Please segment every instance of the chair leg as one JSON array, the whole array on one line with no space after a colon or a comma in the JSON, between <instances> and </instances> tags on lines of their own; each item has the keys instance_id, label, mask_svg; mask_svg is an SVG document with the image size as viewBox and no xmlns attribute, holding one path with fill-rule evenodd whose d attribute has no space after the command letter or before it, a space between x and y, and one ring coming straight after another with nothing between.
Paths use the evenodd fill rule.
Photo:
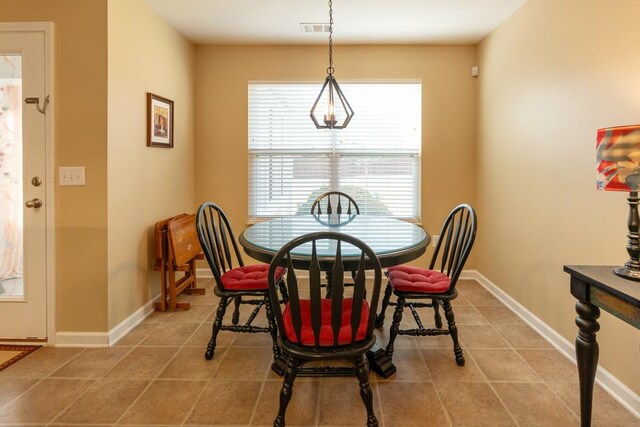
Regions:
<instances>
[{"instance_id":1,"label":"chair leg","mask_svg":"<svg viewBox=\"0 0 640 427\"><path fill-rule=\"evenodd\" d=\"M274 427L285 427L285 415L287 407L291 399L293 386L297 373L298 364L299 364L298 360L292 357L289 357L288 365L284 374L284 379L280 394L280 401L278 414L273 424Z\"/></svg>"},{"instance_id":2,"label":"chair leg","mask_svg":"<svg viewBox=\"0 0 640 427\"><path fill-rule=\"evenodd\" d=\"M434 317L435 325L438 329L442 328L442 319L439 310L439 301L435 299L432 299L432 304L434 311Z\"/></svg>"},{"instance_id":3,"label":"chair leg","mask_svg":"<svg viewBox=\"0 0 640 427\"><path fill-rule=\"evenodd\" d=\"M385 316L385 312L389 304L390 299L392 292L392 288L390 283L388 281L385 291L381 305L381 309L376 319L376 323L375 324L376 328L382 328L384 324Z\"/></svg>"},{"instance_id":4,"label":"chair leg","mask_svg":"<svg viewBox=\"0 0 640 427\"><path fill-rule=\"evenodd\" d=\"M326 298L331 298L332 288L332 272L329 268L325 273L326 281Z\"/></svg>"},{"instance_id":5,"label":"chair leg","mask_svg":"<svg viewBox=\"0 0 640 427\"><path fill-rule=\"evenodd\" d=\"M388 344L386 349L386 353L389 358L392 358L394 350L394 343L400 329L399 325L402 319L404 305L405 301L404 297L398 296L396 303L396 307L394 312L393 321L392 325L390 329L390 336Z\"/></svg>"},{"instance_id":6,"label":"chair leg","mask_svg":"<svg viewBox=\"0 0 640 427\"><path fill-rule=\"evenodd\" d=\"M234 298L234 310L232 318L232 324L236 326L239 322L240 312L241 298L242 297L238 296Z\"/></svg>"},{"instance_id":7,"label":"chair leg","mask_svg":"<svg viewBox=\"0 0 640 427\"><path fill-rule=\"evenodd\" d=\"M274 360L277 360L281 355L280 349L277 343L277 329L274 312L270 300L269 296L265 296L264 301L265 301L266 315L268 322L268 328L272 338L272 347L274 356Z\"/></svg>"},{"instance_id":8,"label":"chair leg","mask_svg":"<svg viewBox=\"0 0 640 427\"><path fill-rule=\"evenodd\" d=\"M367 427L378 427L378 422L373 409L373 394L369 382L368 368L363 355L360 356L355 359L356 370L356 374L358 378L360 387L360 394L365 406L367 413Z\"/></svg>"},{"instance_id":9,"label":"chair leg","mask_svg":"<svg viewBox=\"0 0 640 427\"><path fill-rule=\"evenodd\" d=\"M448 328L453 341L454 347L454 351L456 362L459 366L465 366L465 361L462 350L459 344L458 337L457 327L455 323L453 310L450 301L446 300L443 303L445 314L448 324Z\"/></svg>"},{"instance_id":10,"label":"chair leg","mask_svg":"<svg viewBox=\"0 0 640 427\"><path fill-rule=\"evenodd\" d=\"M282 302L286 304L289 300L289 298L287 288L283 279L281 279L278 284L280 291L282 295Z\"/></svg>"},{"instance_id":11,"label":"chair leg","mask_svg":"<svg viewBox=\"0 0 640 427\"><path fill-rule=\"evenodd\" d=\"M217 309L216 316L212 329L212 336L208 344L205 354L205 359L210 360L213 358L216 345L217 336L221 328L224 315L226 311L228 297L221 297L220 301Z\"/></svg>"}]
</instances>

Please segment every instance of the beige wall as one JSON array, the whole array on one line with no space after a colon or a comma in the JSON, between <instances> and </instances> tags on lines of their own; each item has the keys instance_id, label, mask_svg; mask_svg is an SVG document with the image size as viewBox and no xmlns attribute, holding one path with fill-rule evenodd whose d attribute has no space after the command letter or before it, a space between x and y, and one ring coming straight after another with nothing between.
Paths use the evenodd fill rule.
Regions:
<instances>
[{"instance_id":1,"label":"beige wall","mask_svg":"<svg viewBox=\"0 0 640 427\"><path fill-rule=\"evenodd\" d=\"M50 21L54 23L54 56L55 72L53 105L55 109L54 135L56 172L58 166L86 166L86 187L56 187L56 274L57 296L57 331L107 331L107 156L107 0L0 0L0 22L23 22Z\"/></svg>"},{"instance_id":2,"label":"beige wall","mask_svg":"<svg viewBox=\"0 0 640 427\"><path fill-rule=\"evenodd\" d=\"M569 276L561 271L564 264L622 264L627 258L625 247L627 207L625 194L598 192L595 188L595 133L599 127L637 123L640 119L640 56L636 55L640 40L637 22L640 15L640 4L637 0L593 1L567 0L530 0L479 46L480 65L477 174L480 223L476 256L478 270L570 341L576 337L574 300L569 291ZM639 353L640 332L603 312L599 336L601 364L634 391L640 394L640 376L637 369Z\"/></svg>"},{"instance_id":3,"label":"beige wall","mask_svg":"<svg viewBox=\"0 0 640 427\"><path fill-rule=\"evenodd\" d=\"M422 191L422 208L421 217L424 227L433 234L438 232L448 211L459 202L475 202L475 132L476 82L470 75L470 67L476 64L476 49L472 46L339 46L334 47L335 76L339 82L354 80L420 79L423 86ZM322 81L325 76L328 52L326 46L197 46L196 57L196 201L200 203L207 200L215 201L226 211L237 235L246 227L248 210L247 85L249 80L290 81Z\"/></svg>"},{"instance_id":4,"label":"beige wall","mask_svg":"<svg viewBox=\"0 0 640 427\"><path fill-rule=\"evenodd\" d=\"M194 135L193 84L195 47L163 21L141 0L109 0L109 106L108 110L109 126L108 151L109 160L108 235L109 329L114 327L159 292L159 274L152 271L153 237L153 226L156 221L183 212L194 212ZM174 100L174 149L146 147L146 102L147 91Z\"/></svg>"}]
</instances>

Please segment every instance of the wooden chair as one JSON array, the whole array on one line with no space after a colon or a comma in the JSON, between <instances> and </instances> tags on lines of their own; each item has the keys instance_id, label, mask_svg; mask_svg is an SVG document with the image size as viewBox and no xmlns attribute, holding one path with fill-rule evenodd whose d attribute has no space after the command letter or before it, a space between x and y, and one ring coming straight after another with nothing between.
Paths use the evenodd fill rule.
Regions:
<instances>
[{"instance_id":1,"label":"wooden chair","mask_svg":"<svg viewBox=\"0 0 640 427\"><path fill-rule=\"evenodd\" d=\"M280 394L280 407L273 426L284 426L286 410L292 395L293 384L302 363L311 360L349 359L353 361L360 388L360 394L367 412L367 426L378 426L373 409L372 392L368 380L368 368L364 355L374 344L376 339L373 331L381 284L381 268L377 256L365 243L351 236L333 232L316 232L299 237L284 245L272 260L268 274L270 299L278 327L278 341L284 357L288 357L283 384ZM361 251L360 261L351 295L345 295L344 276L341 251L342 243L352 245ZM302 289L294 270L295 248L310 243L312 247L308 289ZM323 298L321 291L321 263L328 263L333 272L333 285L331 298ZM278 273L285 265L288 269L285 285L288 291L289 301L283 305L278 298ZM366 292L365 266L374 270L374 280L370 292ZM318 255L318 247L327 248L335 248L335 256L327 257L327 250L322 250L322 255Z\"/></svg>"},{"instance_id":2,"label":"wooden chair","mask_svg":"<svg viewBox=\"0 0 640 427\"><path fill-rule=\"evenodd\" d=\"M183 213L155 223L155 257L154 270L161 271L161 301L155 304L155 309L161 311L168 309L173 312L176 308L183 309L189 309L191 305L187 302L177 302L177 296L182 292L193 294L205 294L205 288L197 288L197 282L195 262L198 259L204 259L196 234L195 223L195 214L188 215ZM183 276L176 280L177 272L184 272Z\"/></svg>"},{"instance_id":3,"label":"wooden chair","mask_svg":"<svg viewBox=\"0 0 640 427\"><path fill-rule=\"evenodd\" d=\"M319 221L322 221L321 215L327 215L329 216L334 214L341 215L345 213L350 217L333 225L339 225L350 222L353 218L353 215L359 215L360 213L359 207L353 198L345 193L337 191L329 191L318 196L312 205L310 213L318 218ZM331 277L330 279L331 272L327 271L327 292L330 293L331 289ZM355 278L355 270L351 272L353 278ZM346 204L346 212L342 209Z\"/></svg>"},{"instance_id":4,"label":"wooden chair","mask_svg":"<svg viewBox=\"0 0 640 427\"><path fill-rule=\"evenodd\" d=\"M249 333L271 333L273 341L273 347L274 357L279 357L280 351L276 343L276 328L269 300L267 273L269 268L269 264L261 264L245 266L230 224L225 214L220 207L211 202L205 202L199 207L196 218L197 234L208 264L214 277L215 283L214 292L220 299L212 329L212 335L205 353L205 358L210 361L214 355L217 336L220 330ZM239 310L241 304L253 304L255 308L244 325L239 324ZM252 323L264 304L268 322L268 328L253 326ZM227 306L233 301L235 306L231 325L222 325ZM286 269L277 269L277 283L281 283Z\"/></svg>"},{"instance_id":5,"label":"wooden chair","mask_svg":"<svg viewBox=\"0 0 640 427\"><path fill-rule=\"evenodd\" d=\"M389 340L386 350L387 356L392 357L394 350L394 343L397 335L423 336L450 335L453 341L456 363L462 367L465 362L463 353L458 341L457 328L451 303L457 296L456 283L472 248L475 239L477 224L476 214L473 208L466 204L460 204L452 210L445 221L428 269L404 265L391 267L387 271L388 282L376 326L383 327L385 314L392 292L397 298ZM418 307L433 307L436 329L424 328L417 311ZM404 306L409 306L418 327L418 329L400 330ZM448 326L443 329L439 311L439 305L443 306ZM418 302L425 299L432 303Z\"/></svg>"},{"instance_id":6,"label":"wooden chair","mask_svg":"<svg viewBox=\"0 0 640 427\"><path fill-rule=\"evenodd\" d=\"M345 213L349 215L355 214L359 215L360 211L358 206L354 199L345 193L337 191L332 191L321 194L312 205L310 214L314 215L331 214L341 214ZM347 207L345 212L343 206Z\"/></svg>"}]
</instances>

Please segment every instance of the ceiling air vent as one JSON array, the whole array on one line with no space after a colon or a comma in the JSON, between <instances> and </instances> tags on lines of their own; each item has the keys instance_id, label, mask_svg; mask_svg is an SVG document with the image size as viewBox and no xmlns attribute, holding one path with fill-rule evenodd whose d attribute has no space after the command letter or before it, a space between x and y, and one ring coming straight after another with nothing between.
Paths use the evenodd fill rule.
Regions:
<instances>
[{"instance_id":1,"label":"ceiling air vent","mask_svg":"<svg viewBox=\"0 0 640 427\"><path fill-rule=\"evenodd\" d=\"M328 33L329 31L329 24L327 23L300 23L300 28L302 33Z\"/></svg>"}]
</instances>

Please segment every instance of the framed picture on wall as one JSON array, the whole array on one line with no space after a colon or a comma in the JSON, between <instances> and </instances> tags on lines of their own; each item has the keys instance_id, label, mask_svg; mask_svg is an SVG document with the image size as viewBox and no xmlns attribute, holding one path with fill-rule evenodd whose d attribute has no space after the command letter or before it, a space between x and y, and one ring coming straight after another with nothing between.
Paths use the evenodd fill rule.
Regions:
<instances>
[{"instance_id":1,"label":"framed picture on wall","mask_svg":"<svg viewBox=\"0 0 640 427\"><path fill-rule=\"evenodd\" d=\"M173 101L148 92L147 97L147 146L154 147L173 148L174 105Z\"/></svg>"}]
</instances>

